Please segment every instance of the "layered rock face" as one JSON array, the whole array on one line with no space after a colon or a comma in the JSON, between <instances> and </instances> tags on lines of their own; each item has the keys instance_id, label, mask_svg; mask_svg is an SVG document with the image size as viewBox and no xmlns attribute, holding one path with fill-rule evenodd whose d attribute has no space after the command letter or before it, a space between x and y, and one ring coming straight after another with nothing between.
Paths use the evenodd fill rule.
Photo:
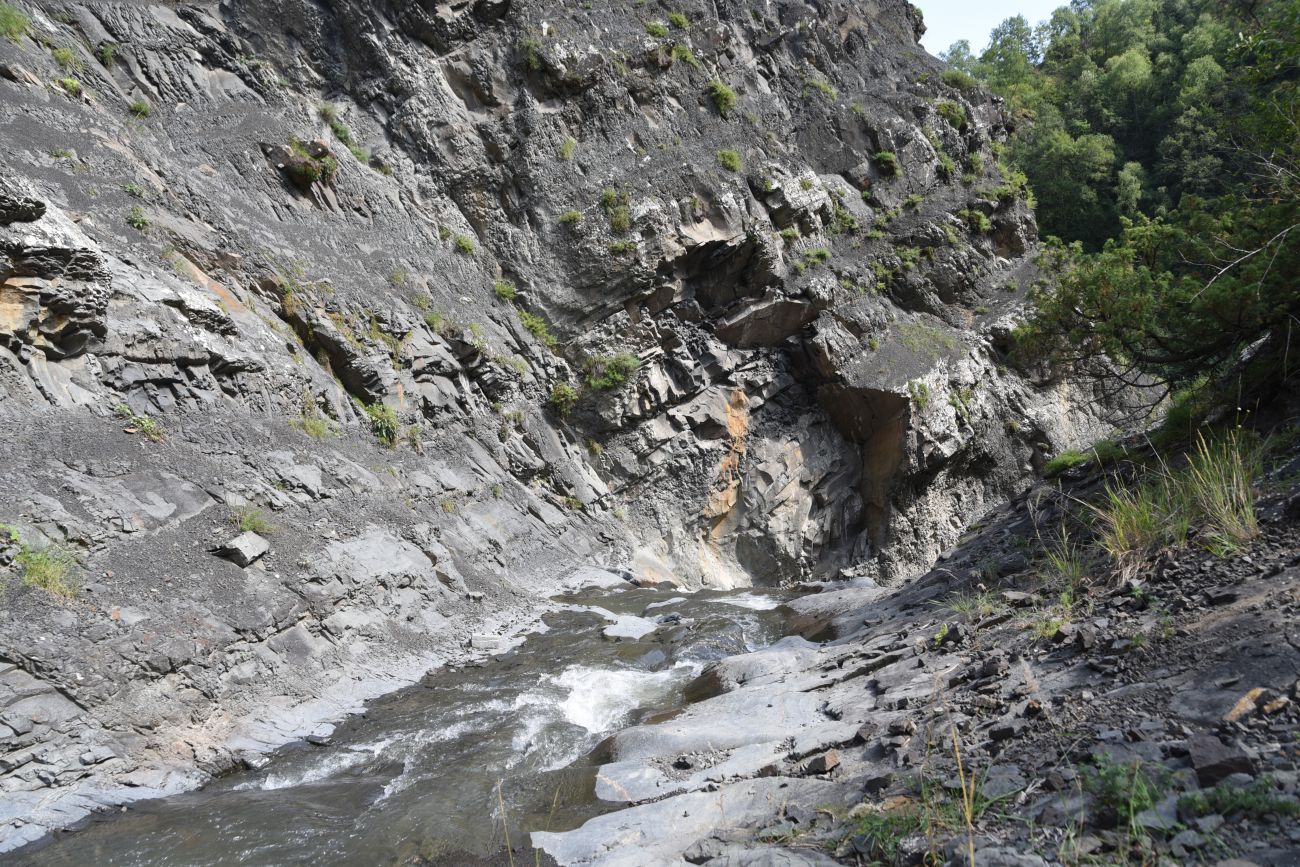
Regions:
<instances>
[{"instance_id":1,"label":"layered rock face","mask_svg":"<svg viewBox=\"0 0 1300 867\"><path fill-rule=\"evenodd\" d=\"M668 6L497 0L453 3L239 2L39 5L28 35L0 52L0 369L2 564L52 545L75 556L70 600L9 580L0 622L0 847L17 845L102 805L192 784L409 680L458 652L469 633L522 626L572 567L627 568L638 580L721 587L856 575L898 582L924 568L968 523L1024 486L1042 455L1104 433L1102 399L1067 382L1036 383L1006 365L1001 350L1036 271L1033 215L998 175L995 148L1007 133L1005 113L987 96L950 89L915 40L923 24L906 2L684 1ZM578 392L566 416L551 399L562 382ZM606 375L627 352L639 360L631 376Z\"/></svg>"}]
</instances>

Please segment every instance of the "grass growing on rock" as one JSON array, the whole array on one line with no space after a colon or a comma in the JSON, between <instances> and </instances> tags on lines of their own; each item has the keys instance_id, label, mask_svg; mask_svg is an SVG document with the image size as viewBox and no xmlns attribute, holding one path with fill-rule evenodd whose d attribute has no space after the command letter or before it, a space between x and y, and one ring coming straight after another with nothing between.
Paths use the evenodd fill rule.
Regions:
<instances>
[{"instance_id":1,"label":"grass growing on rock","mask_svg":"<svg viewBox=\"0 0 1300 867\"><path fill-rule=\"evenodd\" d=\"M557 338L551 333L546 322L542 317L524 310L519 310L518 314L521 322L529 332L549 349L554 350L558 342Z\"/></svg>"},{"instance_id":2,"label":"grass growing on rock","mask_svg":"<svg viewBox=\"0 0 1300 867\"><path fill-rule=\"evenodd\" d=\"M26 35L30 26L30 18L15 6L9 3L0 3L0 34L12 42L17 43Z\"/></svg>"},{"instance_id":3,"label":"grass growing on rock","mask_svg":"<svg viewBox=\"0 0 1300 867\"><path fill-rule=\"evenodd\" d=\"M261 535L269 535L275 532L276 528L266 517L262 511L250 506L238 508L232 516L232 522L243 532L252 532Z\"/></svg>"},{"instance_id":4,"label":"grass growing on rock","mask_svg":"<svg viewBox=\"0 0 1300 867\"><path fill-rule=\"evenodd\" d=\"M716 108L721 116L726 118L738 103L738 97L734 90L723 81L714 78L707 86L708 92Z\"/></svg>"},{"instance_id":5,"label":"grass growing on rock","mask_svg":"<svg viewBox=\"0 0 1300 867\"><path fill-rule=\"evenodd\" d=\"M555 410L556 414L563 418L568 416L576 405L579 398L579 393L574 387L565 382L559 382L552 388L548 400L549 405Z\"/></svg>"},{"instance_id":6,"label":"grass growing on rock","mask_svg":"<svg viewBox=\"0 0 1300 867\"><path fill-rule=\"evenodd\" d=\"M400 427L394 409L384 404L378 402L365 407L365 412L370 421L372 432L380 442L389 447L394 447L400 435Z\"/></svg>"},{"instance_id":7,"label":"grass growing on rock","mask_svg":"<svg viewBox=\"0 0 1300 867\"><path fill-rule=\"evenodd\" d=\"M1261 471L1263 451L1260 441L1236 431L1215 440L1199 436L1183 467L1161 467L1140 484L1129 485L1113 480L1107 484L1099 502L1089 503L1100 547L1111 557L1122 577L1132 576L1159 551L1184 544L1195 524L1203 528L1198 537L1202 545L1219 557L1237 552L1259 534L1251 479Z\"/></svg>"},{"instance_id":8,"label":"grass growing on rock","mask_svg":"<svg viewBox=\"0 0 1300 867\"><path fill-rule=\"evenodd\" d=\"M742 168L742 159L740 154L737 150L731 149L723 149L718 151L717 156L719 164L724 168L732 172L739 172Z\"/></svg>"},{"instance_id":9,"label":"grass growing on rock","mask_svg":"<svg viewBox=\"0 0 1300 867\"><path fill-rule=\"evenodd\" d=\"M640 366L640 360L634 353L622 352L611 357L603 356L595 356L587 360L584 366L587 376L587 387L596 390L614 390L622 387L636 374Z\"/></svg>"}]
</instances>

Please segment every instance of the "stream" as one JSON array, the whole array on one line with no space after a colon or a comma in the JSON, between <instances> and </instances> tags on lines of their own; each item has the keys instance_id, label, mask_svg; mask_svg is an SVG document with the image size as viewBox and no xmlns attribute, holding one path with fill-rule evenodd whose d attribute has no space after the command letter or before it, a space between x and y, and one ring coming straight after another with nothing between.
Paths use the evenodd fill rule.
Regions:
<instances>
[{"instance_id":1,"label":"stream","mask_svg":"<svg viewBox=\"0 0 1300 867\"><path fill-rule=\"evenodd\" d=\"M274 753L263 767L226 776L195 792L132 804L127 810L98 816L80 828L14 854L21 865L156 865L274 867L290 864L375 865L421 863L462 864L466 855L483 856L504 849L502 813L514 847L525 844L527 831L570 829L619 805L596 801L593 792L601 740L622 727L665 716L686 702L682 689L711 661L768 645L783 636L782 595L759 590L691 593L632 588L588 590L555 598L560 607L544 616L545 629L528 635L517 648L464 668L436 670L418 684L372 702L366 713L340 723L327 745L293 744Z\"/></svg>"}]
</instances>

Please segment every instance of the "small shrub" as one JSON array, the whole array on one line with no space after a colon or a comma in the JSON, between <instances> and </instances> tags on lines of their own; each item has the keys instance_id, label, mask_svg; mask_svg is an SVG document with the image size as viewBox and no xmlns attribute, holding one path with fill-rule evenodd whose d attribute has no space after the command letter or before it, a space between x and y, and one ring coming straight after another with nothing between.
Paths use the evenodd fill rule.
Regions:
<instances>
[{"instance_id":1,"label":"small shrub","mask_svg":"<svg viewBox=\"0 0 1300 867\"><path fill-rule=\"evenodd\" d=\"M682 30L687 30L690 26L690 22L686 15L680 12L668 12L667 17L670 23L675 27Z\"/></svg>"},{"instance_id":2,"label":"small shrub","mask_svg":"<svg viewBox=\"0 0 1300 867\"><path fill-rule=\"evenodd\" d=\"M882 151L872 155L872 161L884 177L895 177L899 175L901 171L901 167L897 157L892 151Z\"/></svg>"},{"instance_id":3,"label":"small shrub","mask_svg":"<svg viewBox=\"0 0 1300 867\"><path fill-rule=\"evenodd\" d=\"M335 138L346 147L352 148L356 143L349 128L341 120L336 109L332 105L322 104L318 110L320 117L325 120Z\"/></svg>"},{"instance_id":4,"label":"small shrub","mask_svg":"<svg viewBox=\"0 0 1300 867\"><path fill-rule=\"evenodd\" d=\"M1270 814L1285 817L1300 816L1300 802L1279 796L1271 779L1265 775L1253 781L1248 785L1240 787L1222 783L1212 789L1197 791L1182 796L1178 801L1179 811L1197 817L1216 814L1226 817L1243 816L1256 820Z\"/></svg>"},{"instance_id":5,"label":"small shrub","mask_svg":"<svg viewBox=\"0 0 1300 867\"><path fill-rule=\"evenodd\" d=\"M82 86L79 80L74 77L66 77L58 80L59 86L69 94L74 97L80 96L82 92Z\"/></svg>"},{"instance_id":6,"label":"small shrub","mask_svg":"<svg viewBox=\"0 0 1300 867\"><path fill-rule=\"evenodd\" d=\"M733 149L724 149L718 151L717 156L719 162L722 167L732 172L739 172L742 167L742 161L740 153Z\"/></svg>"},{"instance_id":7,"label":"small shrub","mask_svg":"<svg viewBox=\"0 0 1300 867\"><path fill-rule=\"evenodd\" d=\"M506 302L513 302L517 293L516 287L511 283L507 281L498 281L494 283L494 293L499 300Z\"/></svg>"},{"instance_id":8,"label":"small shrub","mask_svg":"<svg viewBox=\"0 0 1300 867\"><path fill-rule=\"evenodd\" d=\"M838 90L825 80L813 77L809 77L804 80L803 96L808 96L814 91L831 100L835 100L838 96Z\"/></svg>"},{"instance_id":9,"label":"small shrub","mask_svg":"<svg viewBox=\"0 0 1300 867\"><path fill-rule=\"evenodd\" d=\"M993 228L993 224L989 216L976 209L963 209L956 214L968 227L971 231L981 234L986 234L991 232Z\"/></svg>"},{"instance_id":10,"label":"small shrub","mask_svg":"<svg viewBox=\"0 0 1300 867\"><path fill-rule=\"evenodd\" d=\"M138 415L126 404L119 404L115 410L116 414L125 420L128 426L128 433L139 433L147 439L154 442L161 442L163 438L163 431L161 426L153 419L147 415Z\"/></svg>"},{"instance_id":11,"label":"small shrub","mask_svg":"<svg viewBox=\"0 0 1300 867\"><path fill-rule=\"evenodd\" d=\"M646 22L645 27L646 32L653 37L658 38L665 38L668 34L668 26L662 22L655 21Z\"/></svg>"},{"instance_id":12,"label":"small shrub","mask_svg":"<svg viewBox=\"0 0 1300 867\"><path fill-rule=\"evenodd\" d=\"M126 222L133 228L139 231L144 231L150 226L150 222L142 208L139 206L133 206L126 217Z\"/></svg>"},{"instance_id":13,"label":"small shrub","mask_svg":"<svg viewBox=\"0 0 1300 867\"><path fill-rule=\"evenodd\" d=\"M948 85L963 91L975 90L978 86L978 82L970 75L958 69L951 68L944 71L941 76L941 80Z\"/></svg>"},{"instance_id":14,"label":"small shrub","mask_svg":"<svg viewBox=\"0 0 1300 867\"><path fill-rule=\"evenodd\" d=\"M738 101L735 91L723 81L715 79L708 84L707 89L717 110L722 117L726 118L735 107Z\"/></svg>"},{"instance_id":15,"label":"small shrub","mask_svg":"<svg viewBox=\"0 0 1300 867\"><path fill-rule=\"evenodd\" d=\"M596 390L613 390L621 387L634 377L640 366L640 360L634 353L622 352L611 357L599 356L589 358L584 365L587 376L587 387Z\"/></svg>"},{"instance_id":16,"label":"small shrub","mask_svg":"<svg viewBox=\"0 0 1300 867\"><path fill-rule=\"evenodd\" d=\"M631 227L631 219L629 209L627 205L619 205L607 211L611 230L620 234L628 232Z\"/></svg>"},{"instance_id":17,"label":"small shrub","mask_svg":"<svg viewBox=\"0 0 1300 867\"><path fill-rule=\"evenodd\" d=\"M61 47L53 50L51 53L52 58L64 69L80 73L83 67L82 62L73 49L69 47Z\"/></svg>"},{"instance_id":18,"label":"small shrub","mask_svg":"<svg viewBox=\"0 0 1300 867\"><path fill-rule=\"evenodd\" d=\"M560 417L567 417L575 406L579 397L577 390L567 383L559 382L552 389L548 401L550 405Z\"/></svg>"},{"instance_id":19,"label":"small shrub","mask_svg":"<svg viewBox=\"0 0 1300 867\"><path fill-rule=\"evenodd\" d=\"M1152 807L1161 799L1159 769L1148 770L1139 760L1129 764L1115 762L1103 754L1094 759L1093 767L1084 769L1084 785L1094 796L1094 808L1103 823L1119 827L1133 837L1146 836L1145 828L1137 821L1138 815Z\"/></svg>"},{"instance_id":20,"label":"small shrub","mask_svg":"<svg viewBox=\"0 0 1300 867\"><path fill-rule=\"evenodd\" d=\"M931 400L931 392L928 384L923 381L916 380L908 383L908 390L913 402L921 409L927 408Z\"/></svg>"},{"instance_id":21,"label":"small shrub","mask_svg":"<svg viewBox=\"0 0 1300 867\"><path fill-rule=\"evenodd\" d=\"M1044 466L1043 473L1044 477L1051 477L1085 463L1090 459L1090 454L1077 450L1067 449L1051 459Z\"/></svg>"},{"instance_id":22,"label":"small shrub","mask_svg":"<svg viewBox=\"0 0 1300 867\"><path fill-rule=\"evenodd\" d=\"M96 55L102 65L107 68L114 65L120 47L116 43L110 42L103 42L97 50Z\"/></svg>"},{"instance_id":23,"label":"small shrub","mask_svg":"<svg viewBox=\"0 0 1300 867\"><path fill-rule=\"evenodd\" d=\"M15 43L20 42L27 32L30 26L30 19L26 14L10 3L0 3L0 35Z\"/></svg>"},{"instance_id":24,"label":"small shrub","mask_svg":"<svg viewBox=\"0 0 1300 867\"><path fill-rule=\"evenodd\" d=\"M232 516L232 522L243 532L252 532L261 535L269 535L276 532L276 528L265 516L263 512L250 506L239 508Z\"/></svg>"},{"instance_id":25,"label":"small shrub","mask_svg":"<svg viewBox=\"0 0 1300 867\"><path fill-rule=\"evenodd\" d=\"M558 342L557 338L550 332L545 320L539 316L524 310L518 310L521 322L529 332L549 349L554 349Z\"/></svg>"},{"instance_id":26,"label":"small shrub","mask_svg":"<svg viewBox=\"0 0 1300 867\"><path fill-rule=\"evenodd\" d=\"M38 588L59 597L66 598L74 596L77 590L75 575L76 561L70 552L63 548L52 545L40 550L35 550L24 545L13 561L21 572L24 585Z\"/></svg>"},{"instance_id":27,"label":"small shrub","mask_svg":"<svg viewBox=\"0 0 1300 867\"><path fill-rule=\"evenodd\" d=\"M683 43L676 43L671 50L671 56L674 61L680 61L685 63L694 69L698 70L702 68L702 64L696 56L690 46Z\"/></svg>"},{"instance_id":28,"label":"small shrub","mask_svg":"<svg viewBox=\"0 0 1300 867\"><path fill-rule=\"evenodd\" d=\"M460 254L468 256L474 255L476 248L474 240L466 235L456 234L454 244L455 248Z\"/></svg>"},{"instance_id":29,"label":"small shrub","mask_svg":"<svg viewBox=\"0 0 1300 867\"><path fill-rule=\"evenodd\" d=\"M141 199L145 199L147 196L146 190L140 185L136 183L129 183L123 186L123 191L134 198Z\"/></svg>"},{"instance_id":30,"label":"small shrub","mask_svg":"<svg viewBox=\"0 0 1300 867\"><path fill-rule=\"evenodd\" d=\"M577 144L576 139L567 136L559 148L557 155L559 159L566 162L571 161L575 153Z\"/></svg>"},{"instance_id":31,"label":"small shrub","mask_svg":"<svg viewBox=\"0 0 1300 867\"><path fill-rule=\"evenodd\" d=\"M582 223L584 219L582 213L575 209L571 209L564 212L558 217L558 221L561 225L572 226Z\"/></svg>"},{"instance_id":32,"label":"small shrub","mask_svg":"<svg viewBox=\"0 0 1300 867\"><path fill-rule=\"evenodd\" d=\"M634 240L629 239L611 242L608 246L609 252L614 255L622 255L636 252L637 248L637 244Z\"/></svg>"},{"instance_id":33,"label":"small shrub","mask_svg":"<svg viewBox=\"0 0 1300 867\"><path fill-rule=\"evenodd\" d=\"M149 117L152 112L151 106L147 101L140 99L132 102L128 107L128 111L135 119L144 119Z\"/></svg>"},{"instance_id":34,"label":"small shrub","mask_svg":"<svg viewBox=\"0 0 1300 867\"><path fill-rule=\"evenodd\" d=\"M366 414L370 419L370 430L379 441L390 448L397 445L397 439L401 434L401 427L397 422L397 413L393 408L382 403L373 403L366 407Z\"/></svg>"},{"instance_id":35,"label":"small shrub","mask_svg":"<svg viewBox=\"0 0 1300 867\"><path fill-rule=\"evenodd\" d=\"M968 126L968 121L966 111L962 105L950 100L942 100L937 107L937 113L954 128L961 132L965 132Z\"/></svg>"}]
</instances>

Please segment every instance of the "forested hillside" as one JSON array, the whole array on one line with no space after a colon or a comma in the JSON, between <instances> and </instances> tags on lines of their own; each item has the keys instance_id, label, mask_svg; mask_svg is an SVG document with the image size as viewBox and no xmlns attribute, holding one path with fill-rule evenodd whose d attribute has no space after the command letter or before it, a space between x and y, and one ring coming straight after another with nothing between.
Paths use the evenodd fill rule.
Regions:
<instances>
[{"instance_id":1,"label":"forested hillside","mask_svg":"<svg viewBox=\"0 0 1300 867\"><path fill-rule=\"evenodd\" d=\"M957 70L948 79L972 87L977 79L1005 98L1020 124L1008 147L1010 162L1026 174L1036 196L1041 233L1061 240L1047 256L1060 271L1059 285L1038 291L1036 316L1020 333L1025 357L1048 357L1059 364L1084 362L1104 354L1120 362L1120 377L1150 377L1181 394L1179 424L1209 404L1208 382L1238 394L1282 380L1296 364L1290 351L1300 294L1295 277L1300 270L1300 100L1300 3L1204 0L1076 0L1033 28L1019 15L994 28L987 48L976 57L964 40L943 55Z\"/></svg>"}]
</instances>

